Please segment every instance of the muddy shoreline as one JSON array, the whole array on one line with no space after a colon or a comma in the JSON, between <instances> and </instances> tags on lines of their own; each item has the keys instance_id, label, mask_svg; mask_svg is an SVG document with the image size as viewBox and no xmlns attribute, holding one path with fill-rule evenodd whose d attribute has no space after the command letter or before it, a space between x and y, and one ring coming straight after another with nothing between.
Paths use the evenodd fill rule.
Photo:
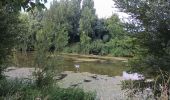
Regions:
<instances>
[{"instance_id":1,"label":"muddy shoreline","mask_svg":"<svg viewBox=\"0 0 170 100\"><path fill-rule=\"evenodd\" d=\"M88 91L92 92L96 92L97 96L98 99L102 100L117 100L117 99L121 100L121 98L124 100L123 98L125 98L125 95L121 89L121 82L123 79L124 78L120 76L110 77L106 75L100 75L94 74L87 72L83 72L81 73L77 72L77 73L70 71L65 71L61 74L64 75L65 75L62 79L58 80L59 77L57 75L55 78L59 87L64 88L81 88L85 91L88 92ZM17 78L20 79L33 79L33 78L32 74L35 69L36 68L22 68L10 67L3 73L8 77L6 78L13 79Z\"/></svg>"}]
</instances>

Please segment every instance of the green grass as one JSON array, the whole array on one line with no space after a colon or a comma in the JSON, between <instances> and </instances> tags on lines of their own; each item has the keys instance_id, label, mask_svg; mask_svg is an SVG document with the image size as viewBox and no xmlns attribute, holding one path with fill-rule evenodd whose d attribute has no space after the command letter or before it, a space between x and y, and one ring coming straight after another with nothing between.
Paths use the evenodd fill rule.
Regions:
<instances>
[{"instance_id":1,"label":"green grass","mask_svg":"<svg viewBox=\"0 0 170 100\"><path fill-rule=\"evenodd\" d=\"M95 93L87 93L85 92L81 89L70 88L66 89L60 88L56 85L47 86L41 87L42 88L36 86L34 83L30 83L25 81L13 80L0 80L0 100L35 100L37 98L41 98L43 100L94 100L95 98Z\"/></svg>"}]
</instances>

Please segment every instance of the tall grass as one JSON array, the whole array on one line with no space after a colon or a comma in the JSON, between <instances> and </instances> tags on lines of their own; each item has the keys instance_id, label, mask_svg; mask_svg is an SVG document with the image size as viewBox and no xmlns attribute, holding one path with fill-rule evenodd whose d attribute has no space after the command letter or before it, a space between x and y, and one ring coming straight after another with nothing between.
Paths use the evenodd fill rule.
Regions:
<instances>
[{"instance_id":1,"label":"tall grass","mask_svg":"<svg viewBox=\"0 0 170 100\"><path fill-rule=\"evenodd\" d=\"M139 80L133 81L135 80L130 80L122 81L122 89L126 91L128 97L132 99L133 98L144 98L144 100L148 99L150 100L154 99L159 100L169 100L170 98L170 93L169 95L170 89L170 76L168 72L164 72L161 70L160 69L159 75L152 80L153 81L148 81L147 79L143 80Z\"/></svg>"},{"instance_id":2,"label":"tall grass","mask_svg":"<svg viewBox=\"0 0 170 100\"><path fill-rule=\"evenodd\" d=\"M66 89L60 88L56 85L45 86L41 88L37 87L35 83L32 83L28 81L27 82L22 80L0 80L0 100L34 100L38 99L43 100L94 100L95 98L95 94L93 93L88 93L84 92L82 89L78 89L70 88Z\"/></svg>"}]
</instances>

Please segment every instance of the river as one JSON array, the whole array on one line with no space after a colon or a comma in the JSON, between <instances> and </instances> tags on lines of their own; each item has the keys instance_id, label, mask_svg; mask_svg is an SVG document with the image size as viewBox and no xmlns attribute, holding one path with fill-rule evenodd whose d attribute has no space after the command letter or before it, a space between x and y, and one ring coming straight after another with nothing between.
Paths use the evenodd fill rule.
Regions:
<instances>
[{"instance_id":1,"label":"river","mask_svg":"<svg viewBox=\"0 0 170 100\"><path fill-rule=\"evenodd\" d=\"M126 92L122 91L121 86L121 81L125 79L122 77L123 71L125 71L129 69L127 66L127 60L128 59L119 57L103 56L89 55L69 54L58 54L55 62L57 63L56 66L57 70L59 67L63 74L67 76L56 83L62 88L76 87L81 88L86 91L88 92L89 91L96 92L96 97L100 100L126 100L127 96ZM13 66L18 67L20 67L5 73L7 76L12 77L24 77L31 76L31 72L33 72L34 65L34 59L35 55L34 52L20 53L22 52L15 52L13 58L12 62ZM79 65L79 68L78 73L75 67L75 65ZM51 57L54 54L50 54Z\"/></svg>"},{"instance_id":2,"label":"river","mask_svg":"<svg viewBox=\"0 0 170 100\"><path fill-rule=\"evenodd\" d=\"M79 72L88 72L94 74L106 75L111 76L121 76L123 71L129 70L128 69L128 67L126 65L126 59L118 59L115 57L103 57L92 55L87 55L89 56L84 55L70 54L59 54L58 57L60 59L56 60L56 63L58 63L58 66L55 67L57 67L59 66L61 71L76 71L75 65L80 65ZM13 58L13 65L21 68L22 67L27 67L31 68L34 67L34 52L20 53L22 52L15 52Z\"/></svg>"}]
</instances>

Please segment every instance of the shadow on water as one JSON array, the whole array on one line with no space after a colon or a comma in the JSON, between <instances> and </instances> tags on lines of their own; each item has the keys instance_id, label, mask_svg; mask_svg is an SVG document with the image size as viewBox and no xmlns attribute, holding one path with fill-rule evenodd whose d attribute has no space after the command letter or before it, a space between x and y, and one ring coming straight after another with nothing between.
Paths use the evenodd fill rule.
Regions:
<instances>
[{"instance_id":1,"label":"shadow on water","mask_svg":"<svg viewBox=\"0 0 170 100\"><path fill-rule=\"evenodd\" d=\"M125 62L124 64L122 61L114 60L105 60L97 58L98 59L88 57L82 58L84 57L76 56L76 55L71 57L67 55L68 56L62 55L60 55L59 57L60 59L55 63L59 63L58 66L64 71L72 71L76 72L76 69L74 65L76 64L80 65L79 72L89 72L94 74L98 74L112 76L121 76L123 71L129 70L128 69ZM34 67L34 54L33 52L25 53L27 54L18 52L16 53L14 53L14 57L13 62L15 66L20 67Z\"/></svg>"}]
</instances>

